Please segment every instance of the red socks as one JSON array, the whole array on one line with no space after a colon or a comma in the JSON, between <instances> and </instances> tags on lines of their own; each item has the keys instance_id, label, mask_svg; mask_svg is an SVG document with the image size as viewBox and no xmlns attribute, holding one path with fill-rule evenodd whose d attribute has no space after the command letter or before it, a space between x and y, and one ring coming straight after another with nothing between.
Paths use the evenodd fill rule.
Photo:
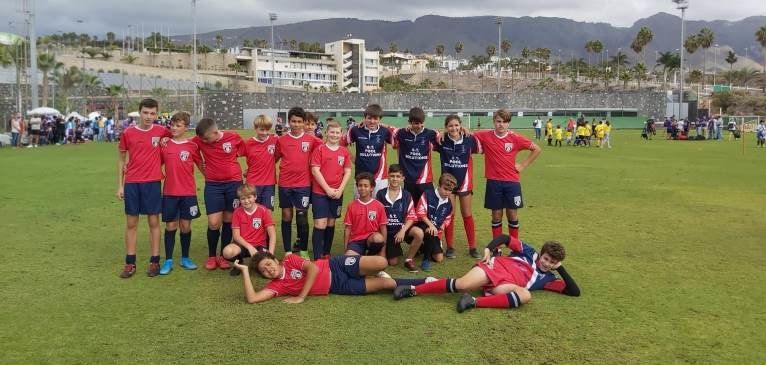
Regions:
<instances>
[{"instance_id":1,"label":"red socks","mask_svg":"<svg viewBox=\"0 0 766 365\"><path fill-rule=\"evenodd\" d=\"M451 220L449 225L446 226L444 231L445 235L446 244L448 248L452 249L454 246L454 220Z\"/></svg>"},{"instance_id":2,"label":"red socks","mask_svg":"<svg viewBox=\"0 0 766 365\"><path fill-rule=\"evenodd\" d=\"M463 217L463 221L468 241L468 246L470 250L476 247L475 228L474 220L472 216L466 216L468 217Z\"/></svg>"},{"instance_id":3,"label":"red socks","mask_svg":"<svg viewBox=\"0 0 766 365\"><path fill-rule=\"evenodd\" d=\"M516 308L522 305L519 296L514 292L507 294L499 294L490 296L480 297L476 297L476 308Z\"/></svg>"},{"instance_id":4,"label":"red socks","mask_svg":"<svg viewBox=\"0 0 766 365\"><path fill-rule=\"evenodd\" d=\"M509 235L514 238L518 239L519 237L519 221L517 220L513 220L508 222L509 224Z\"/></svg>"},{"instance_id":5,"label":"red socks","mask_svg":"<svg viewBox=\"0 0 766 365\"><path fill-rule=\"evenodd\" d=\"M457 292L456 285L456 279L447 278L445 279L439 279L429 283L425 283L420 285L415 286L415 290L418 295L425 294L440 294L450 292L454 293Z\"/></svg>"},{"instance_id":6,"label":"red socks","mask_svg":"<svg viewBox=\"0 0 766 365\"><path fill-rule=\"evenodd\" d=\"M502 233L502 222L500 221L494 222L496 221L492 221L491 224L492 231L492 235L493 239L501 235Z\"/></svg>"}]
</instances>

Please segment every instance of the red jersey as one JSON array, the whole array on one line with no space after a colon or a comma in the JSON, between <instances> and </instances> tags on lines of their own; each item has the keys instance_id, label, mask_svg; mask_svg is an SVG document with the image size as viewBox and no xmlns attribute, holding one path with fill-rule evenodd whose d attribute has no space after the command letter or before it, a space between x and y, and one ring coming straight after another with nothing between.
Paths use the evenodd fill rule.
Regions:
<instances>
[{"instance_id":1,"label":"red jersey","mask_svg":"<svg viewBox=\"0 0 766 365\"><path fill-rule=\"evenodd\" d=\"M165 181L163 187L163 195L170 196L196 196L196 185L194 175L194 164L201 162L201 156L197 145L187 140L179 142L171 139L167 142L166 146L161 148L161 155L162 161L165 166Z\"/></svg>"},{"instance_id":2,"label":"red jersey","mask_svg":"<svg viewBox=\"0 0 766 365\"><path fill-rule=\"evenodd\" d=\"M124 183L135 183L159 181L163 178L160 144L160 140L164 137L171 137L170 132L165 128L161 126L153 124L148 130L143 130L135 126L127 128L122 134L118 145L119 151L128 152L128 162L126 167Z\"/></svg>"},{"instance_id":3,"label":"red jersey","mask_svg":"<svg viewBox=\"0 0 766 365\"><path fill-rule=\"evenodd\" d=\"M520 180L519 173L515 166L516 156L519 151L530 149L532 141L523 136L510 131L505 136L501 137L497 136L494 130L478 131L473 135L479 143L479 153L485 153L485 177L492 180L516 182Z\"/></svg>"},{"instance_id":4,"label":"red jersey","mask_svg":"<svg viewBox=\"0 0 766 365\"><path fill-rule=\"evenodd\" d=\"M271 211L261 205L255 204L255 210L249 213L241 206L236 209L233 214L231 228L240 230L240 236L254 247L262 246L268 249L268 236L266 228L274 225L271 215Z\"/></svg>"},{"instance_id":5,"label":"red jersey","mask_svg":"<svg viewBox=\"0 0 766 365\"><path fill-rule=\"evenodd\" d=\"M255 186L272 185L276 184L276 172L275 161L277 137L273 135L269 135L263 142L254 137L247 140L245 144L247 163L247 172L246 183Z\"/></svg>"},{"instance_id":6,"label":"red jersey","mask_svg":"<svg viewBox=\"0 0 766 365\"><path fill-rule=\"evenodd\" d=\"M282 262L283 270L281 277L273 279L263 288L273 292L278 296L298 296L303 288L305 280L306 271L302 269L303 264L311 261L302 259L299 255L296 254L286 255ZM313 263L319 268L317 277L309 292L309 295L328 295L330 288L331 273L329 267L329 260L318 260Z\"/></svg>"},{"instance_id":7,"label":"red jersey","mask_svg":"<svg viewBox=\"0 0 766 365\"><path fill-rule=\"evenodd\" d=\"M297 137L289 133L279 137L276 146L276 155L279 160L280 158L279 179L278 183L280 187L307 187L311 185L310 168L310 159L313 149L321 143L321 140L312 135L304 133Z\"/></svg>"},{"instance_id":8,"label":"red jersey","mask_svg":"<svg viewBox=\"0 0 766 365\"><path fill-rule=\"evenodd\" d=\"M388 223L385 207L379 201L372 199L365 203L357 198L348 205L344 220L344 224L351 227L351 232L350 241L366 240L369 235L375 232L379 232L379 227Z\"/></svg>"},{"instance_id":9,"label":"red jersey","mask_svg":"<svg viewBox=\"0 0 766 365\"><path fill-rule=\"evenodd\" d=\"M346 147L338 146L336 150L333 150L324 144L317 147L312 154L311 159L311 167L315 166L320 167L320 171L326 182L332 188L339 188L342 181L346 169L350 169L350 155ZM321 195L326 195L326 193L318 183L312 174L312 192Z\"/></svg>"},{"instance_id":10,"label":"red jersey","mask_svg":"<svg viewBox=\"0 0 766 365\"><path fill-rule=\"evenodd\" d=\"M196 136L191 140L199 147L205 162L204 174L206 181L217 182L230 182L242 180L242 173L240 165L237 158L246 154L245 145L242 139L237 133L229 131L221 131L221 138L212 143L206 143L200 137Z\"/></svg>"}]
</instances>

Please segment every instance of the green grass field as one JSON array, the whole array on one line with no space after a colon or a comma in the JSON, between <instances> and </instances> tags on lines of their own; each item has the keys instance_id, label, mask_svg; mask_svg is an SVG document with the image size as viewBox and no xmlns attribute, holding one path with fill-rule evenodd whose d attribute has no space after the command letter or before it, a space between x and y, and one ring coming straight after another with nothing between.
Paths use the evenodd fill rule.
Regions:
<instances>
[{"instance_id":1,"label":"green grass field","mask_svg":"<svg viewBox=\"0 0 766 365\"><path fill-rule=\"evenodd\" d=\"M546 239L558 239L567 246L566 266L583 290L579 299L546 292L535 292L531 303L517 310L475 310L459 315L454 310L457 295L421 297L394 303L389 293L358 297L312 297L300 305L287 305L278 300L252 306L244 303L240 278L230 278L227 272L186 271L176 268L168 277L146 278L148 247L145 220L139 225L139 273L129 281L117 278L123 262L123 207L115 198L116 146L107 144L49 147L27 150L0 149L0 207L3 262L0 266L0 344L0 363L331 363L610 363L766 363L764 326L766 295L764 261L766 149L757 149L750 134L743 156L740 143L641 141L636 131L616 131L611 150L545 147L540 159L522 174L526 207L520 212L522 238L539 246ZM482 157L478 157L474 212L480 245L490 237L489 214L483 208ZM457 219L458 258L436 266L430 275L461 275L472 266L464 245L461 219ZM201 265L206 254L204 218L193 222L192 257ZM394 276L411 276L398 266L387 271ZM341 235L336 233L335 251L340 253Z\"/></svg>"}]
</instances>

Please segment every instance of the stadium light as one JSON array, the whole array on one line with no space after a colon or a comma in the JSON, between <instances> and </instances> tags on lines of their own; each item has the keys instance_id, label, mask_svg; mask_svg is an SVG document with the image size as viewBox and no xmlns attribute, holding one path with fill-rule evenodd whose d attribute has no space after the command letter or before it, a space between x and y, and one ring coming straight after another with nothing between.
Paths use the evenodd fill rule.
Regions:
<instances>
[{"instance_id":1,"label":"stadium light","mask_svg":"<svg viewBox=\"0 0 766 365\"><path fill-rule=\"evenodd\" d=\"M679 120L683 118L683 104L684 82L684 57L685 19L685 11L689 6L689 0L672 0L676 5L677 9L681 9L681 36L680 59L680 80L679 103Z\"/></svg>"},{"instance_id":2,"label":"stadium light","mask_svg":"<svg viewBox=\"0 0 766 365\"><path fill-rule=\"evenodd\" d=\"M501 34L503 19L499 16L495 17L495 22L498 26L498 43L496 52L497 58L497 93L501 92L500 91L500 83L501 85L500 76L500 64L501 42Z\"/></svg>"},{"instance_id":3,"label":"stadium light","mask_svg":"<svg viewBox=\"0 0 766 365\"><path fill-rule=\"evenodd\" d=\"M274 95L275 81L274 46L274 23L277 19L277 13L269 13L269 17L271 28L270 56L271 58L271 72L272 70L271 79L271 93L272 99Z\"/></svg>"},{"instance_id":4,"label":"stadium light","mask_svg":"<svg viewBox=\"0 0 766 365\"><path fill-rule=\"evenodd\" d=\"M192 44L192 63L193 85L193 100L192 117L191 115L192 122L196 122L199 118L198 103L198 87L197 58L197 29L196 10L197 0L191 0L191 6L193 23Z\"/></svg>"}]
</instances>

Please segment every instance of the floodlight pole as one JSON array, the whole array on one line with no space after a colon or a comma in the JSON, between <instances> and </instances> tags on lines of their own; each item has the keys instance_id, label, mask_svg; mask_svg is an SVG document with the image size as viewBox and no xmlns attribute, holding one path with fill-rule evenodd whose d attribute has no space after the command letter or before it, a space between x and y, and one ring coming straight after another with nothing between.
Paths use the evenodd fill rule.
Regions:
<instances>
[{"instance_id":1,"label":"floodlight pole","mask_svg":"<svg viewBox=\"0 0 766 365\"><path fill-rule=\"evenodd\" d=\"M500 64L501 42L501 35L503 18L499 16L495 17L495 22L498 26L498 44L496 52L497 58L497 93L501 92L500 91L501 83L500 76L501 78L500 71Z\"/></svg>"},{"instance_id":2,"label":"floodlight pole","mask_svg":"<svg viewBox=\"0 0 766 365\"><path fill-rule=\"evenodd\" d=\"M193 25L192 42L192 65L193 87L193 101L192 116L191 118L193 122L197 121L199 117L198 102L198 82L197 59L197 30L196 7L197 0L192 0L191 5Z\"/></svg>"},{"instance_id":3,"label":"floodlight pole","mask_svg":"<svg viewBox=\"0 0 766 365\"><path fill-rule=\"evenodd\" d=\"M685 28L685 11L689 5L688 0L671 0L677 4L677 9L681 9L681 47L679 48L680 58L680 80L679 103L679 120L683 119L683 108L684 86L684 54L685 48L684 49Z\"/></svg>"},{"instance_id":4,"label":"floodlight pole","mask_svg":"<svg viewBox=\"0 0 766 365\"><path fill-rule=\"evenodd\" d=\"M39 106L38 93L38 75L36 39L35 3L35 0L27 0L27 7L26 12L28 19L30 59L30 63L31 73L30 77L31 107L33 110Z\"/></svg>"},{"instance_id":5,"label":"floodlight pole","mask_svg":"<svg viewBox=\"0 0 766 365\"><path fill-rule=\"evenodd\" d=\"M273 107L273 102L275 83L275 68L274 45L274 23L277 19L277 13L269 13L269 17L271 29L270 55L271 61L270 60L271 65L271 90L270 107Z\"/></svg>"}]
</instances>

